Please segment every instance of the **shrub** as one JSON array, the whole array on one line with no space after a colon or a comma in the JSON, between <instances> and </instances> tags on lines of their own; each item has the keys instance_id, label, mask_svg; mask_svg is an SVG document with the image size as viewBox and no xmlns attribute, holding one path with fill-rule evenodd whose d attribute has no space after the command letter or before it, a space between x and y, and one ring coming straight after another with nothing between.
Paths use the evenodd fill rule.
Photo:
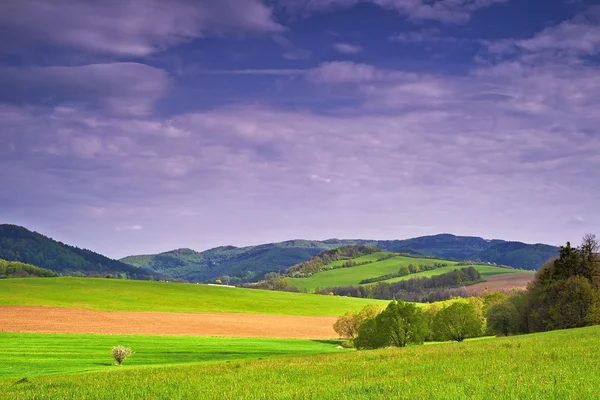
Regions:
<instances>
[{"instance_id":1,"label":"shrub","mask_svg":"<svg viewBox=\"0 0 600 400\"><path fill-rule=\"evenodd\" d=\"M113 347L111 351L111 354L116 361L117 361L118 365L122 365L123 361L127 358L131 356L133 353L131 349L120 345L119 346Z\"/></svg>"}]
</instances>

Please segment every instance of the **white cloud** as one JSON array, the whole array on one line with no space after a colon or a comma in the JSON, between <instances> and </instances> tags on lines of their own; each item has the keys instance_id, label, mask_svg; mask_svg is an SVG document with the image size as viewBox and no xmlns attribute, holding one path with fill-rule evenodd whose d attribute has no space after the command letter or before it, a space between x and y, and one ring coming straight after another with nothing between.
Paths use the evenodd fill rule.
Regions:
<instances>
[{"instance_id":1,"label":"white cloud","mask_svg":"<svg viewBox=\"0 0 600 400\"><path fill-rule=\"evenodd\" d=\"M338 52L344 54L356 54L360 53L364 50L363 49L360 45L345 43L335 43L334 45L334 49Z\"/></svg>"},{"instance_id":2,"label":"white cloud","mask_svg":"<svg viewBox=\"0 0 600 400\"><path fill-rule=\"evenodd\" d=\"M331 182L333 181L329 178L323 177L319 175L315 174L312 174L310 177L311 180L315 182L329 184L333 183Z\"/></svg>"},{"instance_id":3,"label":"white cloud","mask_svg":"<svg viewBox=\"0 0 600 400\"><path fill-rule=\"evenodd\" d=\"M113 0L91 1L31 0L0 2L0 27L4 27L2 43L6 46L21 46L42 43L78 49L90 52L131 56L144 56L180 43L208 35L221 35L229 33L245 33L256 34L281 32L284 28L274 20L271 10L258 0L206 0L202 1L178 0Z\"/></svg>"},{"instance_id":4,"label":"white cloud","mask_svg":"<svg viewBox=\"0 0 600 400\"><path fill-rule=\"evenodd\" d=\"M125 226L118 226L114 229L117 231L139 231L143 229L144 228L140 225L139 225L135 224L137 225Z\"/></svg>"},{"instance_id":5,"label":"white cloud","mask_svg":"<svg viewBox=\"0 0 600 400\"><path fill-rule=\"evenodd\" d=\"M402 77L411 76L411 74L398 71L380 69L368 64L356 63L348 61L325 62L313 69L306 71L307 78L311 81L319 83L327 83L340 84L351 83L372 82L376 81L380 82L394 80L398 79Z\"/></svg>"},{"instance_id":6,"label":"white cloud","mask_svg":"<svg viewBox=\"0 0 600 400\"><path fill-rule=\"evenodd\" d=\"M570 53L587 55L600 53L600 6L593 6L573 18L558 25L548 28L537 34L532 39L520 40L515 43L520 48L531 52L550 51L564 51Z\"/></svg>"}]
</instances>

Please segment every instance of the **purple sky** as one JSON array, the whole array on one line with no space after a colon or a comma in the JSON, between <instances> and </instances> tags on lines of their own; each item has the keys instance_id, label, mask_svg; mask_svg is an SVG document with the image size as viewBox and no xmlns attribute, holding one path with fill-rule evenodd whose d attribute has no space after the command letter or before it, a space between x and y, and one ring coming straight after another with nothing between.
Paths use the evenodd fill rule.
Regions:
<instances>
[{"instance_id":1,"label":"purple sky","mask_svg":"<svg viewBox=\"0 0 600 400\"><path fill-rule=\"evenodd\" d=\"M586 232L600 232L600 7L592 1L536 0L115 0L102 1L22 0L0 2L0 222L20 224L55 238L114 257L188 247L200 250L220 245L246 245L298 238L314 239L337 238L398 239L444 232L552 244L576 241Z\"/></svg>"}]
</instances>

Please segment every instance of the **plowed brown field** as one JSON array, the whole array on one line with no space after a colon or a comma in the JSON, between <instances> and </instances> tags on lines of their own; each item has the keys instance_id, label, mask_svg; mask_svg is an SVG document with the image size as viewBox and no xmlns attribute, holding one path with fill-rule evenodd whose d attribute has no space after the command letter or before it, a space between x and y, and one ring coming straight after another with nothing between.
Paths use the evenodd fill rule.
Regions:
<instances>
[{"instance_id":1,"label":"plowed brown field","mask_svg":"<svg viewBox=\"0 0 600 400\"><path fill-rule=\"evenodd\" d=\"M487 281L466 287L470 294L478 294L487 290L492 292L495 291L509 291L514 288L521 289L525 289L528 283L534 278L534 274L520 273L512 273L508 274L502 274L491 276L486 278Z\"/></svg>"},{"instance_id":2,"label":"plowed brown field","mask_svg":"<svg viewBox=\"0 0 600 400\"><path fill-rule=\"evenodd\" d=\"M11 332L78 333L103 334L181 335L280 338L330 339L338 337L332 327L337 317L311 317L238 314L196 313L130 312L96 311L63 308L41 307L0 307L0 331Z\"/></svg>"}]
</instances>

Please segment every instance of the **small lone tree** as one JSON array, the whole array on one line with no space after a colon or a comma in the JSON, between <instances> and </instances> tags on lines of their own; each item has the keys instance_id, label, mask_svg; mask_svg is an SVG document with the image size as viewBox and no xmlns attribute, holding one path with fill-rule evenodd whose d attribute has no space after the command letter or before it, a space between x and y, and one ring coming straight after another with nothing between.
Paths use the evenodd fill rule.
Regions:
<instances>
[{"instance_id":1,"label":"small lone tree","mask_svg":"<svg viewBox=\"0 0 600 400\"><path fill-rule=\"evenodd\" d=\"M122 365L123 361L127 358L131 356L133 353L131 349L120 345L119 346L113 347L111 351L111 354L116 361L117 361L118 365Z\"/></svg>"}]
</instances>

